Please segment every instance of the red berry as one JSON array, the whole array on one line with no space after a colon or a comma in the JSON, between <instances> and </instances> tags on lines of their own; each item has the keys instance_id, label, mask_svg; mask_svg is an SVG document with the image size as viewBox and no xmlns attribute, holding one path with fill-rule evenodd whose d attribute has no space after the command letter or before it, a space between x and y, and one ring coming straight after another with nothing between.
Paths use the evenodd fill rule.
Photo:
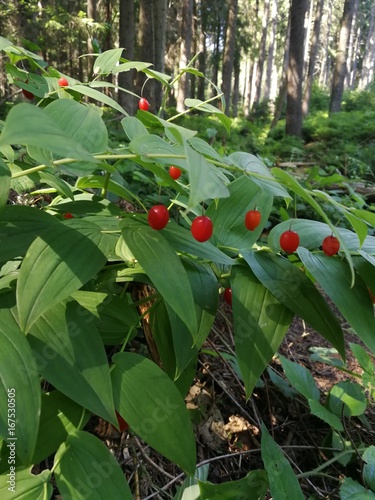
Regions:
<instances>
[{"instance_id":1,"label":"red berry","mask_svg":"<svg viewBox=\"0 0 375 500\"><path fill-rule=\"evenodd\" d=\"M370 288L368 288L368 289L370 296L371 299L373 304L375 304L375 297Z\"/></svg>"},{"instance_id":2,"label":"red berry","mask_svg":"<svg viewBox=\"0 0 375 500\"><path fill-rule=\"evenodd\" d=\"M261 213L257 210L250 210L246 213L245 218L245 225L247 229L252 231L259 225L261 218Z\"/></svg>"},{"instance_id":3,"label":"red berry","mask_svg":"<svg viewBox=\"0 0 375 500\"><path fill-rule=\"evenodd\" d=\"M160 230L164 228L167 224L169 220L169 213L167 207L163 205L156 205L151 207L148 213L148 222L151 227L156 230Z\"/></svg>"},{"instance_id":4,"label":"red berry","mask_svg":"<svg viewBox=\"0 0 375 500\"><path fill-rule=\"evenodd\" d=\"M213 226L212 222L210 218L206 216L197 216L192 222L191 228L191 232L193 236L196 240L200 242L204 242L208 240L212 236L213 230Z\"/></svg>"},{"instance_id":5,"label":"red berry","mask_svg":"<svg viewBox=\"0 0 375 500\"><path fill-rule=\"evenodd\" d=\"M290 230L288 230L281 234L279 242L280 244L281 249L288 253L293 253L298 248L300 240L298 233L294 231Z\"/></svg>"},{"instance_id":6,"label":"red berry","mask_svg":"<svg viewBox=\"0 0 375 500\"><path fill-rule=\"evenodd\" d=\"M145 98L141 98L139 101L139 109L146 111L148 111L150 107L150 105L147 99Z\"/></svg>"},{"instance_id":7,"label":"red berry","mask_svg":"<svg viewBox=\"0 0 375 500\"><path fill-rule=\"evenodd\" d=\"M230 306L232 306L232 289L230 288L225 288L224 293L224 299L226 303Z\"/></svg>"},{"instance_id":8,"label":"red berry","mask_svg":"<svg viewBox=\"0 0 375 500\"><path fill-rule=\"evenodd\" d=\"M325 237L322 243L322 249L324 253L328 256L332 256L338 253L338 252L340 248L340 242L335 236L331 235L326 237Z\"/></svg>"},{"instance_id":9,"label":"red berry","mask_svg":"<svg viewBox=\"0 0 375 500\"><path fill-rule=\"evenodd\" d=\"M75 217L70 213L65 213L64 216L65 219L70 219Z\"/></svg>"},{"instance_id":10,"label":"red berry","mask_svg":"<svg viewBox=\"0 0 375 500\"><path fill-rule=\"evenodd\" d=\"M179 168L174 166L170 166L169 171L169 175L175 180L176 180L181 176L182 172Z\"/></svg>"},{"instance_id":11,"label":"red berry","mask_svg":"<svg viewBox=\"0 0 375 500\"><path fill-rule=\"evenodd\" d=\"M22 89L22 92L25 97L30 100L33 100L34 96L34 94L25 89ZM28 83L28 81L24 82L27 83Z\"/></svg>"},{"instance_id":12,"label":"red berry","mask_svg":"<svg viewBox=\"0 0 375 500\"><path fill-rule=\"evenodd\" d=\"M119 424L118 429L121 433L129 428L129 425L117 411L117 409L115 412L117 417L118 423Z\"/></svg>"},{"instance_id":13,"label":"red berry","mask_svg":"<svg viewBox=\"0 0 375 500\"><path fill-rule=\"evenodd\" d=\"M61 77L58 81L58 85L61 87L65 87L69 86L69 84L66 78L65 77Z\"/></svg>"}]
</instances>

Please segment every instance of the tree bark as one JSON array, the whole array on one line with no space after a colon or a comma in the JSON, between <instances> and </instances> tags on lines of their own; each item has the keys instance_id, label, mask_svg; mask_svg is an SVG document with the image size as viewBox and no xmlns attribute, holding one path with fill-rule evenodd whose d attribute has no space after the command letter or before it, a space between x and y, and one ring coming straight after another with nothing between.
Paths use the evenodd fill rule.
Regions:
<instances>
[{"instance_id":1,"label":"tree bark","mask_svg":"<svg viewBox=\"0 0 375 500\"><path fill-rule=\"evenodd\" d=\"M164 59L166 46L166 30L167 8L167 0L153 0L154 26L154 42L155 46L154 53L154 69L159 72L164 73L165 67ZM162 83L155 81L155 108L159 109L162 101L163 93Z\"/></svg>"},{"instance_id":2,"label":"tree bark","mask_svg":"<svg viewBox=\"0 0 375 500\"><path fill-rule=\"evenodd\" d=\"M264 8L262 14L262 34L260 44L258 61L256 73L255 86L255 97L254 102L257 103L261 100L262 87L262 83L264 67L266 52L266 45L267 41L268 25L270 8L270 0L264 0Z\"/></svg>"},{"instance_id":3,"label":"tree bark","mask_svg":"<svg viewBox=\"0 0 375 500\"><path fill-rule=\"evenodd\" d=\"M236 27L238 8L238 0L229 0L229 5L224 49L223 58L222 83L222 89L226 104L225 114L229 115L231 106L231 97L232 83L233 65L235 50Z\"/></svg>"},{"instance_id":4,"label":"tree bark","mask_svg":"<svg viewBox=\"0 0 375 500\"><path fill-rule=\"evenodd\" d=\"M370 23L369 28L363 60L362 67L361 76L359 80L358 86L359 90L364 90L372 84L374 77L375 51L375 3L373 3L371 11Z\"/></svg>"},{"instance_id":5,"label":"tree bark","mask_svg":"<svg viewBox=\"0 0 375 500\"><path fill-rule=\"evenodd\" d=\"M135 31L134 4L133 0L120 0L119 11L119 44L124 50L123 57L129 60L134 60ZM118 82L119 86L133 92L135 91L134 84L134 80L135 74L134 70L130 70L130 71L119 73L118 78ZM134 97L123 91L119 91L119 101L121 105L129 114L133 115L136 108L136 103Z\"/></svg>"},{"instance_id":6,"label":"tree bark","mask_svg":"<svg viewBox=\"0 0 375 500\"><path fill-rule=\"evenodd\" d=\"M199 38L198 45L199 49L198 62L198 69L202 74L206 74L206 60L207 56L206 37L206 15L202 7L203 0L201 0L199 4L200 9L198 9L199 15L197 16L200 22L200 30L198 27L199 34ZM199 78L197 86L197 98L203 101L205 100L205 87L206 87L204 78Z\"/></svg>"},{"instance_id":7,"label":"tree bark","mask_svg":"<svg viewBox=\"0 0 375 500\"><path fill-rule=\"evenodd\" d=\"M154 27L153 4L153 0L140 0L138 35L138 54L136 54L137 60L145 62L149 62L153 64L155 59L154 40ZM153 80L148 80L147 85L143 86L146 80L145 74L141 72L137 73L136 87L137 93L148 99L153 110L155 109L155 86Z\"/></svg>"},{"instance_id":8,"label":"tree bark","mask_svg":"<svg viewBox=\"0 0 375 500\"><path fill-rule=\"evenodd\" d=\"M276 51L276 43L277 24L278 2L277 0L272 0L271 15L270 21L271 25L269 36L268 55L267 62L266 77L264 87L264 99L273 101L276 98L275 91L277 83L275 80L277 75L275 71L274 72L275 63L274 59Z\"/></svg>"},{"instance_id":9,"label":"tree bark","mask_svg":"<svg viewBox=\"0 0 375 500\"><path fill-rule=\"evenodd\" d=\"M318 0L316 4L314 23L313 33L311 43L310 51L309 64L305 81L305 87L302 108L303 112L303 116L306 117L308 113L313 81L314 77L315 65L318 51L320 31L321 31L321 23L324 6L324 0Z\"/></svg>"},{"instance_id":10,"label":"tree bark","mask_svg":"<svg viewBox=\"0 0 375 500\"><path fill-rule=\"evenodd\" d=\"M186 67L191 57L192 29L193 0L183 0L182 15L181 37L180 54L180 62L179 66L180 70ZM185 105L184 103L189 94L189 85L190 81L188 73L184 73L179 80L177 103L177 111L182 113L185 109Z\"/></svg>"},{"instance_id":11,"label":"tree bark","mask_svg":"<svg viewBox=\"0 0 375 500\"><path fill-rule=\"evenodd\" d=\"M88 19L90 19L95 22L96 20L96 0L88 0L87 3L87 15ZM94 36L93 30L89 35L87 41L87 45L88 53L91 54L95 52L92 41L93 41L93 34ZM89 77L90 78L92 74L93 65L94 63L94 59L92 56L88 56L87 61L88 66L87 69Z\"/></svg>"},{"instance_id":12,"label":"tree bark","mask_svg":"<svg viewBox=\"0 0 375 500\"><path fill-rule=\"evenodd\" d=\"M330 114L341 111L342 97L344 89L344 84L347 73L347 53L350 34L355 6L355 0L345 0L343 14L341 24L338 44L335 64L332 82L331 94L329 110Z\"/></svg>"},{"instance_id":13,"label":"tree bark","mask_svg":"<svg viewBox=\"0 0 375 500\"><path fill-rule=\"evenodd\" d=\"M302 133L302 124L303 120L302 109L302 83L304 63L304 38L305 34L304 23L305 16L308 8L308 0L292 0L291 7L290 47L289 50L289 61L287 75L287 94L286 117L286 134L301 137Z\"/></svg>"}]
</instances>

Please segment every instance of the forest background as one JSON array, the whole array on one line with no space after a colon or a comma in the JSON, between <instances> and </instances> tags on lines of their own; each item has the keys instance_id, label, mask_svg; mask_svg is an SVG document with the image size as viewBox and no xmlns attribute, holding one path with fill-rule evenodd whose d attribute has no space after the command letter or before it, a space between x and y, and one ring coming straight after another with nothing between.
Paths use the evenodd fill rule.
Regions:
<instances>
[{"instance_id":1,"label":"forest background","mask_svg":"<svg viewBox=\"0 0 375 500\"><path fill-rule=\"evenodd\" d=\"M85 54L96 54L115 47L122 47L125 59L151 62L155 71L172 75L189 64L197 73L186 73L169 97L168 105L176 107L178 112L184 111L185 97L205 100L216 93L215 87L220 87L224 93L227 115L249 117L263 105L273 117L273 126L277 123L286 101L286 133L298 136L302 134L302 121L309 111L312 89L318 86L329 94L328 109L331 113L341 111L344 90L367 90L373 81L375 54L375 3L369 0L256 0L220 0L213 2L201 0L121 0L117 2L109 0L84 2L73 0L55 1L15 0L1 4L0 33L11 40L41 55L48 64L69 75L84 81L90 78L93 66L93 57L79 57ZM118 85L140 95L145 76L134 71L118 73ZM154 109L159 109L162 101L161 85L150 80L144 90ZM119 91L117 98L121 105L132 115L138 100L130 93ZM0 75L1 103L13 94L3 71ZM212 84L198 77L200 71Z\"/></svg>"}]
</instances>

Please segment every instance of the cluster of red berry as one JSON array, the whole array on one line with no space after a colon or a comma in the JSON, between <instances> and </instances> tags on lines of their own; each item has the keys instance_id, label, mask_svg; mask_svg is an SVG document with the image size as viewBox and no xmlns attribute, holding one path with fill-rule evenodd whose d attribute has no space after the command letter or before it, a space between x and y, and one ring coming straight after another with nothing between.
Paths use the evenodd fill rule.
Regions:
<instances>
[{"instance_id":1,"label":"cluster of red berry","mask_svg":"<svg viewBox=\"0 0 375 500\"><path fill-rule=\"evenodd\" d=\"M297 231L289 230L282 233L279 241L281 249L290 254L296 251L299 245L300 241ZM331 235L324 238L322 242L322 249L324 253L328 256L332 256L338 253L340 246L340 242L335 236Z\"/></svg>"}]
</instances>

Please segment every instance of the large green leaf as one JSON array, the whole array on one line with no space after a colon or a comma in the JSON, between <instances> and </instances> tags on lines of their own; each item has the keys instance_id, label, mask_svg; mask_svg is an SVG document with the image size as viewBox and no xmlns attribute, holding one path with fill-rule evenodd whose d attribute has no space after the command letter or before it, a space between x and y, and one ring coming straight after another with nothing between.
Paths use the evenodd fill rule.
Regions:
<instances>
[{"instance_id":1,"label":"large green leaf","mask_svg":"<svg viewBox=\"0 0 375 500\"><path fill-rule=\"evenodd\" d=\"M363 475L366 482L369 487L375 492L375 446L371 445L365 451L362 456L362 458L365 463L363 469Z\"/></svg>"},{"instance_id":2,"label":"large green leaf","mask_svg":"<svg viewBox=\"0 0 375 500\"><path fill-rule=\"evenodd\" d=\"M17 289L17 299L19 311L20 325L23 330L27 332L30 327L41 314L66 298L93 277L104 265L106 261L105 254L101 251L101 247L106 248L106 238L101 233L99 228L94 224L81 220L70 220L68 224L61 224L54 226L52 230L37 237L29 248L21 266Z\"/></svg>"},{"instance_id":3,"label":"large green leaf","mask_svg":"<svg viewBox=\"0 0 375 500\"><path fill-rule=\"evenodd\" d=\"M45 110L27 103L21 103L14 106L10 111L6 119L4 127L0 136L0 146L10 144L20 144L28 146L33 146L47 150L55 154L65 157L80 160L95 161L85 147L79 142L71 137L58 126Z\"/></svg>"},{"instance_id":4,"label":"large green leaf","mask_svg":"<svg viewBox=\"0 0 375 500\"><path fill-rule=\"evenodd\" d=\"M100 334L104 345L117 345L124 341L127 335L131 330L135 331L139 323L139 318L135 307L128 301L126 297L122 298L110 293L85 291L79 290L71 295L80 305L80 315L87 318L94 314L95 318L94 323Z\"/></svg>"},{"instance_id":5,"label":"large green leaf","mask_svg":"<svg viewBox=\"0 0 375 500\"><path fill-rule=\"evenodd\" d=\"M123 352L113 356L115 367L111 373L116 407L120 413L138 435L152 447L167 458L175 463L192 476L195 470L195 441L191 421L182 396L167 374L151 361L135 353Z\"/></svg>"},{"instance_id":6,"label":"large green leaf","mask_svg":"<svg viewBox=\"0 0 375 500\"><path fill-rule=\"evenodd\" d=\"M304 496L303 494L297 478L290 464L279 445L275 442L264 425L262 425L261 454L264 465L267 472L270 486L270 490L272 497L278 500L304 500Z\"/></svg>"},{"instance_id":7,"label":"large green leaf","mask_svg":"<svg viewBox=\"0 0 375 500\"><path fill-rule=\"evenodd\" d=\"M0 313L0 398L0 433L7 441L8 446L15 445L13 449L23 464L29 465L33 456L37 438L41 404L41 394L38 371L35 366L33 354L24 334L20 330L10 310L1 308Z\"/></svg>"},{"instance_id":8,"label":"large green leaf","mask_svg":"<svg viewBox=\"0 0 375 500\"><path fill-rule=\"evenodd\" d=\"M291 199L290 195L286 189L278 182L270 172L270 171L259 158L252 154L244 152L236 152L229 155L228 160L242 170L250 175L253 181L261 187L267 193L272 196L280 196L286 199Z\"/></svg>"},{"instance_id":9,"label":"large green leaf","mask_svg":"<svg viewBox=\"0 0 375 500\"><path fill-rule=\"evenodd\" d=\"M251 470L246 476L241 479L217 484L213 484L209 482L205 482L199 481L199 486L201 495L200 499L203 500L243 500L247 499L256 500L263 500L267 492L268 486L268 482L267 473L263 470Z\"/></svg>"},{"instance_id":10,"label":"large green leaf","mask_svg":"<svg viewBox=\"0 0 375 500\"><path fill-rule=\"evenodd\" d=\"M312 254L307 249L299 247L298 254L303 263L336 305L342 314L350 324L361 339L374 354L375 352L375 339L374 335L375 327L375 320L371 300L366 286L360 276L356 275L354 286L352 286L350 270L349 266L346 261L341 259L319 254Z\"/></svg>"},{"instance_id":11,"label":"large green leaf","mask_svg":"<svg viewBox=\"0 0 375 500\"><path fill-rule=\"evenodd\" d=\"M66 439L67 435L76 429L80 431L87 422L91 414L81 406L76 403L58 390L54 390L42 395L41 408L40 423L35 450L32 463L36 464L52 455Z\"/></svg>"},{"instance_id":12,"label":"large green leaf","mask_svg":"<svg viewBox=\"0 0 375 500\"><path fill-rule=\"evenodd\" d=\"M111 73L114 68L115 68L121 57L123 50L122 48L114 48L116 49L111 49L99 54L94 63L93 72L96 75L107 75Z\"/></svg>"},{"instance_id":13,"label":"large green leaf","mask_svg":"<svg viewBox=\"0 0 375 500\"><path fill-rule=\"evenodd\" d=\"M64 304L59 304L45 312L33 325L27 337L33 350L39 373L58 390L80 405L116 425L117 421L115 415L110 376L106 353L103 344L94 324L95 319L93 315L82 317L80 313L80 307L73 299Z\"/></svg>"},{"instance_id":14,"label":"large green leaf","mask_svg":"<svg viewBox=\"0 0 375 500\"><path fill-rule=\"evenodd\" d=\"M14 485L9 482L11 478L6 474L2 474L0 477L0 496L2 500L46 500L51 498L53 487L51 481L52 474L50 470L43 470L40 474L36 475L31 472L31 468L16 471Z\"/></svg>"},{"instance_id":15,"label":"large green leaf","mask_svg":"<svg viewBox=\"0 0 375 500\"><path fill-rule=\"evenodd\" d=\"M209 241L201 243L197 242L192 236L191 231L171 221L166 227L163 232L166 238L173 248L177 250L200 258L212 262L219 264L230 266L235 264L235 261L228 256Z\"/></svg>"},{"instance_id":16,"label":"large green leaf","mask_svg":"<svg viewBox=\"0 0 375 500\"><path fill-rule=\"evenodd\" d=\"M75 431L68 435L66 442L61 445L55 457L55 466L54 473L59 490L63 498L74 498L74 500L85 500L89 498L93 500L113 499L132 500L133 496L120 466L108 448L96 436L83 431Z\"/></svg>"},{"instance_id":17,"label":"large green leaf","mask_svg":"<svg viewBox=\"0 0 375 500\"><path fill-rule=\"evenodd\" d=\"M332 344L337 349L341 356L345 359L345 352L343 335L339 321L313 283L303 272L282 256L271 253L259 252L244 253L244 257L257 277L270 291L278 300L302 318Z\"/></svg>"},{"instance_id":18,"label":"large green leaf","mask_svg":"<svg viewBox=\"0 0 375 500\"><path fill-rule=\"evenodd\" d=\"M28 248L37 236L45 232L49 232L54 226L58 226L59 222L56 218L49 214L31 207L18 205L10 205L5 207L0 216L0 262L5 262L15 258L24 256Z\"/></svg>"},{"instance_id":19,"label":"large green leaf","mask_svg":"<svg viewBox=\"0 0 375 500\"><path fill-rule=\"evenodd\" d=\"M131 251L164 299L186 325L193 336L195 335L197 328L197 321L194 312L194 300L192 290L185 270L180 259L164 237L161 231L154 230L150 227L132 220L130 218L125 220L122 225L122 236Z\"/></svg>"},{"instance_id":20,"label":"large green leaf","mask_svg":"<svg viewBox=\"0 0 375 500\"><path fill-rule=\"evenodd\" d=\"M75 91L81 94L89 97L109 106L124 115L127 115L127 113L115 100L103 93L87 86L79 84L76 84L69 87L72 91Z\"/></svg>"},{"instance_id":21,"label":"large green leaf","mask_svg":"<svg viewBox=\"0 0 375 500\"><path fill-rule=\"evenodd\" d=\"M205 215L209 216L213 222L214 228L212 242L222 246L236 249L249 249L256 242L263 230L272 208L273 196L261 191L258 185L253 182L249 177L241 176L234 181L228 186L231 197L212 201L207 210ZM261 212L262 216L260 224L254 231L247 230L245 226L245 215L248 210L257 208Z\"/></svg>"},{"instance_id":22,"label":"large green leaf","mask_svg":"<svg viewBox=\"0 0 375 500\"><path fill-rule=\"evenodd\" d=\"M340 490L340 500L375 500L375 493L365 488L361 484L347 476L342 483Z\"/></svg>"},{"instance_id":23,"label":"large green leaf","mask_svg":"<svg viewBox=\"0 0 375 500\"><path fill-rule=\"evenodd\" d=\"M293 313L285 306L279 302L255 276L251 269L246 266L237 266L232 268L231 282L236 354L245 386L247 399L249 398L261 374L268 364L277 350L283 339L293 318Z\"/></svg>"},{"instance_id":24,"label":"large green leaf","mask_svg":"<svg viewBox=\"0 0 375 500\"><path fill-rule=\"evenodd\" d=\"M287 378L292 386L301 394L307 399L319 401L320 397L320 392L311 373L307 368L302 365L292 361L280 355L280 359Z\"/></svg>"}]
</instances>

